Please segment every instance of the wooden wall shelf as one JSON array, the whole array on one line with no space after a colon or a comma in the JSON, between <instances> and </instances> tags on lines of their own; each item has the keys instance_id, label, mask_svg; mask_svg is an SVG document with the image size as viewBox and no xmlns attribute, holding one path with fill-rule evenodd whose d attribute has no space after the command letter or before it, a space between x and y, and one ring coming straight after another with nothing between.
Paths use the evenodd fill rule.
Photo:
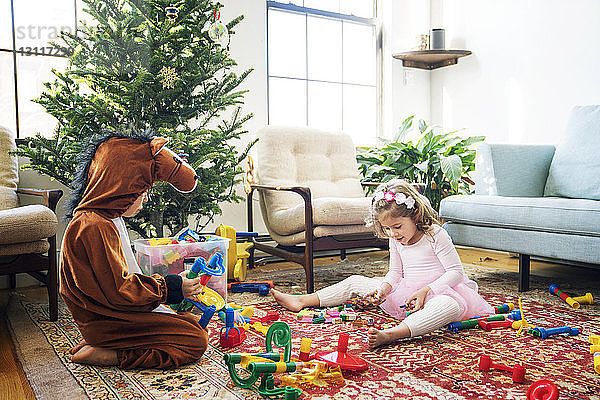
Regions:
<instances>
[{"instance_id":1,"label":"wooden wall shelf","mask_svg":"<svg viewBox=\"0 0 600 400\"><path fill-rule=\"evenodd\" d=\"M409 67L430 70L451 65L457 64L458 58L470 55L473 52L465 50L424 50L420 51L412 51L394 54L393 57L402 61L404 67Z\"/></svg>"}]
</instances>

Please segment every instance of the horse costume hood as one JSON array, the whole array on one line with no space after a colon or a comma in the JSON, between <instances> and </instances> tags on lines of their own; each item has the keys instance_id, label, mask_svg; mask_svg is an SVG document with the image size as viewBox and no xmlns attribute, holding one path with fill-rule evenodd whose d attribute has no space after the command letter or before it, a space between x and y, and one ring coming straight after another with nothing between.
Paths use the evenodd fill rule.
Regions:
<instances>
[{"instance_id":1,"label":"horse costume hood","mask_svg":"<svg viewBox=\"0 0 600 400\"><path fill-rule=\"evenodd\" d=\"M149 133L128 137L121 136L117 133L110 133L90 145L82 157L83 162L74 180L73 197L67 205L67 215L71 217L74 212L93 210L109 218L121 216L143 192L150 188L155 181L167 181L177 190L184 193L192 192L196 186L197 178L192 167L166 147L167 139L159 137L152 137Z\"/></svg>"},{"instance_id":2,"label":"horse costume hood","mask_svg":"<svg viewBox=\"0 0 600 400\"><path fill-rule=\"evenodd\" d=\"M170 368L199 359L205 351L208 341L207 331L198 325L198 317L191 314L169 314L157 311L164 304L178 303L183 300L182 278L176 275L161 276L157 274L150 276L142 274L133 254L125 225L121 217L143 192L150 188L155 181L165 181L181 192L189 192L195 189L197 179L194 170L166 147L167 140L145 134L129 136L111 133L96 141L82 154L82 163L74 181L73 195L67 206L68 214L73 216L65 232L60 261L60 292L85 340L89 345L116 350L120 368Z\"/></svg>"}]
</instances>

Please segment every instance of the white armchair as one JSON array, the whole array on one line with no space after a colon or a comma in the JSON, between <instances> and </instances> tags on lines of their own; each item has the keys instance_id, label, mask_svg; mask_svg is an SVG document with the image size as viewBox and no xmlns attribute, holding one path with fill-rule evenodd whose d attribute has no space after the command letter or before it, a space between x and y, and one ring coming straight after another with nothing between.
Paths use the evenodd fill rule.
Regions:
<instances>
[{"instance_id":1,"label":"white armchair","mask_svg":"<svg viewBox=\"0 0 600 400\"><path fill-rule=\"evenodd\" d=\"M254 248L300 264L305 268L308 294L314 292L313 263L313 252L320 250L340 250L343 259L346 249L365 247L387 247L387 241L376 238L364 222L369 210L371 199L365 196L359 177L354 145L350 136L344 134L327 132L314 129L270 126L257 131L256 159L254 174L255 184L251 185L248 197L248 228L253 231L252 196L253 190L258 190L261 213L270 236L278 245L273 247L258 239L254 240Z\"/></svg>"}]
</instances>

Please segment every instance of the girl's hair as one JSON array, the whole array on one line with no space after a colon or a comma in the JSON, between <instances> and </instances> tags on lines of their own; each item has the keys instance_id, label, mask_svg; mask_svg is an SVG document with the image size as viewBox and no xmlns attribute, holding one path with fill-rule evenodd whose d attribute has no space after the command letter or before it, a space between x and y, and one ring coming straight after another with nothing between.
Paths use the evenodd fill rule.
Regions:
<instances>
[{"instance_id":1,"label":"girl's hair","mask_svg":"<svg viewBox=\"0 0 600 400\"><path fill-rule=\"evenodd\" d=\"M395 179L378 186L374 193L370 209L370 214L365 220L367 226L372 226L376 235L381 238L388 238L380 222L381 216L388 215L394 218L403 217L410 217L415 224L418 230L431 235L434 225L441 225L436 211L432 208L428 199L419 193L415 187L403 180L399 179ZM406 196L395 196L400 193Z\"/></svg>"}]
</instances>

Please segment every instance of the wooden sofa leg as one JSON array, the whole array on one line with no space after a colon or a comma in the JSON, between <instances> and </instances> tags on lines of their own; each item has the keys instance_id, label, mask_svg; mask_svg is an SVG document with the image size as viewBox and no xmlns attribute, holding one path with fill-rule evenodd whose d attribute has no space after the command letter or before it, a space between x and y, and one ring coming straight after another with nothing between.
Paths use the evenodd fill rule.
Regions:
<instances>
[{"instance_id":1,"label":"wooden sofa leg","mask_svg":"<svg viewBox=\"0 0 600 400\"><path fill-rule=\"evenodd\" d=\"M519 254L519 292L521 292L529 290L530 264L530 256L523 254Z\"/></svg>"}]
</instances>

